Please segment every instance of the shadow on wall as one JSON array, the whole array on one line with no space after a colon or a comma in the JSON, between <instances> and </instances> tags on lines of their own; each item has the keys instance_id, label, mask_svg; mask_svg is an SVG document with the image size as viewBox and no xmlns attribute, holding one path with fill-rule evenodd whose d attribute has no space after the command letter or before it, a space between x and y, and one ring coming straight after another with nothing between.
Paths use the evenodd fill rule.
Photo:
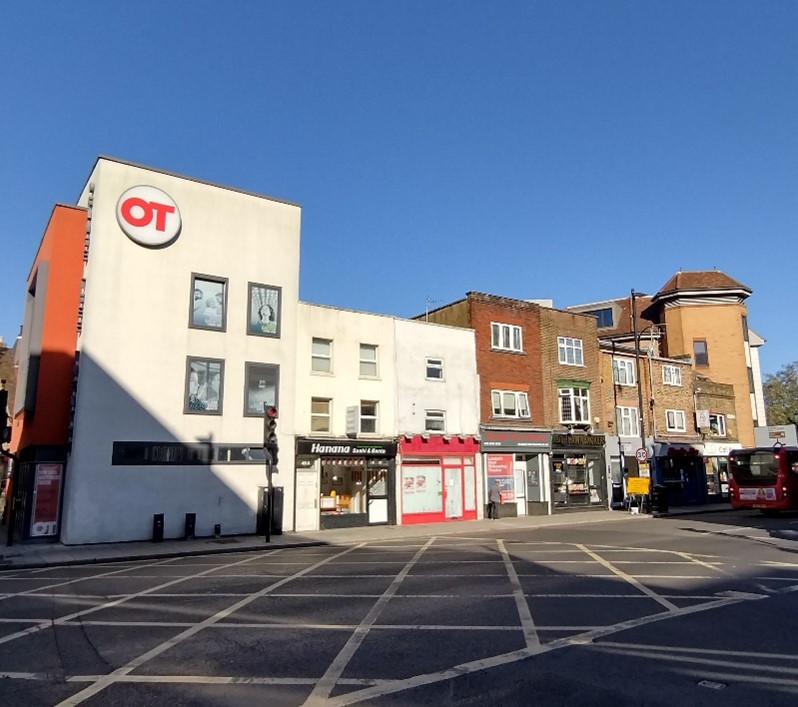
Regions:
<instances>
[{"instance_id":1,"label":"shadow on wall","mask_svg":"<svg viewBox=\"0 0 798 707\"><path fill-rule=\"evenodd\" d=\"M45 372L55 357L70 358L53 352L42 356L34 409L27 409L18 450L21 462L65 461L61 538L65 545L152 539L154 514L164 514L164 538L182 538L185 532L186 514L196 514L196 536L212 536L218 523L223 534L255 533L260 489L266 482L262 458L259 421L242 417L242 411L229 405L224 427L250 431L250 439L219 440L218 433L223 423L222 415L186 415L182 409L185 380L176 381L179 392L170 389L168 397L176 399L172 426L156 417L150 409L85 353L81 354L77 382L77 406L70 451L69 438L72 386L70 379L68 392L44 389ZM43 407L66 421L60 434L47 433L36 423ZM189 437L179 437L179 428L202 430ZM230 424L230 418L239 415L241 425ZM64 360L54 367L64 370ZM166 360L170 353L159 354Z\"/></svg>"}]
</instances>

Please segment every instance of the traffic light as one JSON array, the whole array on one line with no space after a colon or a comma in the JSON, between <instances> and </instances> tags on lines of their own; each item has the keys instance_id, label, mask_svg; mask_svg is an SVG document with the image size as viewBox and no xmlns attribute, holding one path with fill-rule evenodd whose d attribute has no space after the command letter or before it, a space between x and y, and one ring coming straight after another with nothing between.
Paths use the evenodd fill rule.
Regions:
<instances>
[{"instance_id":1,"label":"traffic light","mask_svg":"<svg viewBox=\"0 0 798 707\"><path fill-rule=\"evenodd\" d=\"M264 426L264 448L271 453L272 460L272 464L276 466L278 461L277 417L279 412L275 406L264 405L264 412L265 417Z\"/></svg>"}]
</instances>

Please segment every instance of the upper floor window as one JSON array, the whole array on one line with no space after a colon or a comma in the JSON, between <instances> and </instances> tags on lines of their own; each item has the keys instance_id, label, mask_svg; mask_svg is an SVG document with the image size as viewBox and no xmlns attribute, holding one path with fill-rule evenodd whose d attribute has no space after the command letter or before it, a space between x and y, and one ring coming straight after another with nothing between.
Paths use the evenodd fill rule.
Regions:
<instances>
[{"instance_id":1,"label":"upper floor window","mask_svg":"<svg viewBox=\"0 0 798 707\"><path fill-rule=\"evenodd\" d=\"M311 432L331 432L331 399L325 398L318 398L314 397L311 401Z\"/></svg>"},{"instance_id":2,"label":"upper floor window","mask_svg":"<svg viewBox=\"0 0 798 707\"><path fill-rule=\"evenodd\" d=\"M613 361L613 379L616 384L621 385L635 385L636 380L635 373L634 363L631 359L615 358Z\"/></svg>"},{"instance_id":3,"label":"upper floor window","mask_svg":"<svg viewBox=\"0 0 798 707\"><path fill-rule=\"evenodd\" d=\"M331 372L332 368L332 340L313 337L312 342L312 371L321 372Z\"/></svg>"},{"instance_id":4,"label":"upper floor window","mask_svg":"<svg viewBox=\"0 0 798 707\"><path fill-rule=\"evenodd\" d=\"M493 322L491 325L491 345L494 349L523 352L522 331L520 326Z\"/></svg>"},{"instance_id":5,"label":"upper floor window","mask_svg":"<svg viewBox=\"0 0 798 707\"><path fill-rule=\"evenodd\" d=\"M493 417L502 417L530 418L527 392L496 390L491 391Z\"/></svg>"},{"instance_id":6,"label":"upper floor window","mask_svg":"<svg viewBox=\"0 0 798 707\"><path fill-rule=\"evenodd\" d=\"M376 433L377 429L377 424L378 402L374 401L361 400L360 407L360 433Z\"/></svg>"},{"instance_id":7,"label":"upper floor window","mask_svg":"<svg viewBox=\"0 0 798 707\"><path fill-rule=\"evenodd\" d=\"M682 432L686 432L685 412L682 410L666 410L666 427L668 431Z\"/></svg>"},{"instance_id":8,"label":"upper floor window","mask_svg":"<svg viewBox=\"0 0 798 707\"><path fill-rule=\"evenodd\" d=\"M708 353L708 349L706 340L700 339L693 340L693 344L695 364L701 366L709 366Z\"/></svg>"},{"instance_id":9,"label":"upper floor window","mask_svg":"<svg viewBox=\"0 0 798 707\"><path fill-rule=\"evenodd\" d=\"M613 318L612 309L608 307L600 309L583 312L585 314L593 315L596 319L598 328L605 328L613 326Z\"/></svg>"},{"instance_id":10,"label":"upper floor window","mask_svg":"<svg viewBox=\"0 0 798 707\"><path fill-rule=\"evenodd\" d=\"M377 363L377 346L369 344L360 344L359 363L359 368L360 376L372 377L376 377L378 372Z\"/></svg>"},{"instance_id":11,"label":"upper floor window","mask_svg":"<svg viewBox=\"0 0 798 707\"><path fill-rule=\"evenodd\" d=\"M585 388L559 388L560 408L560 421L565 423L590 422L589 390Z\"/></svg>"},{"instance_id":12,"label":"upper floor window","mask_svg":"<svg viewBox=\"0 0 798 707\"><path fill-rule=\"evenodd\" d=\"M662 370L662 380L665 385L680 386L682 385L681 367L670 365L663 365Z\"/></svg>"},{"instance_id":13,"label":"upper floor window","mask_svg":"<svg viewBox=\"0 0 798 707\"><path fill-rule=\"evenodd\" d=\"M715 436L726 437L727 432L725 415L721 414L710 413L709 418L710 426L710 434Z\"/></svg>"},{"instance_id":14,"label":"upper floor window","mask_svg":"<svg viewBox=\"0 0 798 707\"><path fill-rule=\"evenodd\" d=\"M583 355L583 344L581 339L566 337L558 337L558 350L559 360L560 364L584 366Z\"/></svg>"},{"instance_id":15,"label":"upper floor window","mask_svg":"<svg viewBox=\"0 0 798 707\"><path fill-rule=\"evenodd\" d=\"M192 274L192 306L189 323L191 328L198 328L224 331L226 327L227 280L228 279Z\"/></svg>"},{"instance_id":16,"label":"upper floor window","mask_svg":"<svg viewBox=\"0 0 798 707\"><path fill-rule=\"evenodd\" d=\"M426 360L426 378L432 380L444 380L444 373L443 360L440 358L428 358Z\"/></svg>"},{"instance_id":17,"label":"upper floor window","mask_svg":"<svg viewBox=\"0 0 798 707\"><path fill-rule=\"evenodd\" d=\"M616 408L616 419L618 435L623 436L639 436L640 432L639 421L639 413L638 408L632 407L620 406Z\"/></svg>"},{"instance_id":18,"label":"upper floor window","mask_svg":"<svg viewBox=\"0 0 798 707\"><path fill-rule=\"evenodd\" d=\"M445 432L445 411L439 410L425 410L425 431L436 432Z\"/></svg>"}]
</instances>

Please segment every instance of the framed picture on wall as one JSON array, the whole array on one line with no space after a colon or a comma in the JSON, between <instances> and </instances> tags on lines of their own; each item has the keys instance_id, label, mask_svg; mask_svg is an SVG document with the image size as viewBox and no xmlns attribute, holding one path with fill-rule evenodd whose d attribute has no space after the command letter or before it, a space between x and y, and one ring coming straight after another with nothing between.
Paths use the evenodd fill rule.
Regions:
<instances>
[{"instance_id":1,"label":"framed picture on wall","mask_svg":"<svg viewBox=\"0 0 798 707\"><path fill-rule=\"evenodd\" d=\"M281 308L281 288L276 286L254 283L249 283L249 288L247 326L247 333L252 335L279 338L280 334Z\"/></svg>"},{"instance_id":2,"label":"framed picture on wall","mask_svg":"<svg viewBox=\"0 0 798 707\"><path fill-rule=\"evenodd\" d=\"M192 274L191 288L192 292L189 326L193 328L197 328L226 331L227 279L204 275Z\"/></svg>"},{"instance_id":3,"label":"framed picture on wall","mask_svg":"<svg viewBox=\"0 0 798 707\"><path fill-rule=\"evenodd\" d=\"M188 413L222 415L224 365L224 361L219 359L188 357L187 364L184 403L184 412Z\"/></svg>"},{"instance_id":4,"label":"framed picture on wall","mask_svg":"<svg viewBox=\"0 0 798 707\"><path fill-rule=\"evenodd\" d=\"M253 363L247 362L245 366L245 403L244 416L251 417L263 417L265 405L278 407L279 366L272 364Z\"/></svg>"}]
</instances>

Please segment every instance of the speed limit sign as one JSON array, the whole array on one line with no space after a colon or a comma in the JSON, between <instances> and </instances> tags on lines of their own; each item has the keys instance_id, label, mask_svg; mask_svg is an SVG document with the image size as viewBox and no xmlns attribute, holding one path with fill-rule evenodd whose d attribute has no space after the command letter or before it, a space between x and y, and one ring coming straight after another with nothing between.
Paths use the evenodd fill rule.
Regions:
<instances>
[{"instance_id":1,"label":"speed limit sign","mask_svg":"<svg viewBox=\"0 0 798 707\"><path fill-rule=\"evenodd\" d=\"M635 458L640 462L645 462L648 458L648 452L646 448L642 447L637 449L635 453Z\"/></svg>"}]
</instances>

